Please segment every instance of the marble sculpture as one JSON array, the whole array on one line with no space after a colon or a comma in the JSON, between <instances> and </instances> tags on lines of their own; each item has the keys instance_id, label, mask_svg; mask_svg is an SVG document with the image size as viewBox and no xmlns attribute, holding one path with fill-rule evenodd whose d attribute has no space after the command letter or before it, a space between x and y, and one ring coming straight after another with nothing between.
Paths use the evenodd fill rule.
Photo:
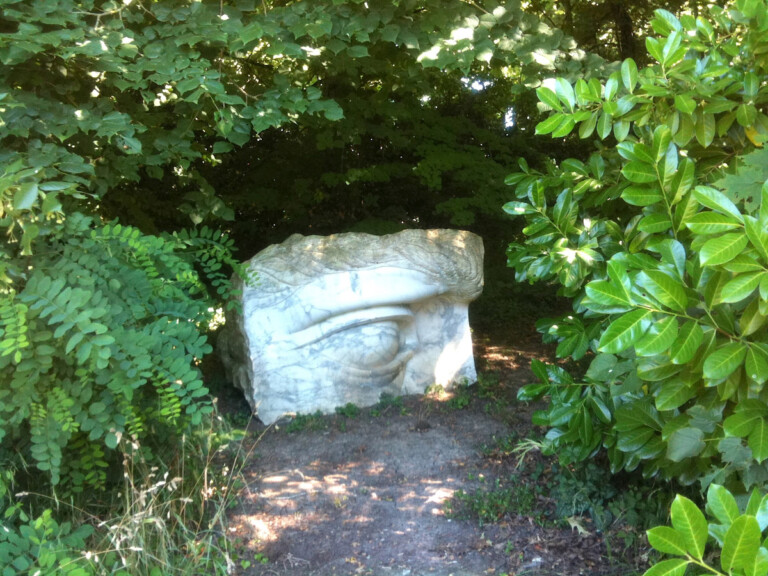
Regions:
<instances>
[{"instance_id":1,"label":"marble sculpture","mask_svg":"<svg viewBox=\"0 0 768 576\"><path fill-rule=\"evenodd\" d=\"M377 403L382 393L397 394L423 393L432 383L448 387L463 380L476 381L467 305L481 294L483 283L483 247L481 238L469 232L453 230L408 230L382 237L352 232L325 237L293 235L281 244L270 246L247 262L247 269L258 274L253 285L242 286L241 313L230 315L219 345L229 379L242 390L259 418L267 424L289 413L333 412L335 407L351 402L362 407Z\"/></svg>"}]
</instances>

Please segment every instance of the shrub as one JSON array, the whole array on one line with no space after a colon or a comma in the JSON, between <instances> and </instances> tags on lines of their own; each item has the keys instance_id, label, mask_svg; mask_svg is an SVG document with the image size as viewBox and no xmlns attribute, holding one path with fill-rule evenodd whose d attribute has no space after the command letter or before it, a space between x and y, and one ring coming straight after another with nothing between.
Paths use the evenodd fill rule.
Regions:
<instances>
[{"instance_id":1,"label":"shrub","mask_svg":"<svg viewBox=\"0 0 768 576\"><path fill-rule=\"evenodd\" d=\"M573 299L574 314L539 325L557 344L557 355L575 360L576 377L561 367L533 363L538 382L521 390L523 400L549 395L549 407L535 416L536 423L549 426L548 443L567 462L585 459L600 449L607 450L613 471L642 468L644 474L676 478L685 483L727 483L748 488L768 481L768 398L763 388L768 376L768 153L762 146L768 135L768 117L764 112L768 88L760 82L768 72L768 20L764 0L746 0L711 9L708 17L676 16L659 9L652 23L656 35L645 42L653 64L641 70L628 58L605 80L580 78L574 85L561 78L537 90L540 101L553 113L537 126L537 133L563 137L577 129L580 139L595 138L594 153L585 161L570 158L538 172L521 160L521 171L508 177L517 198L504 209L526 219L526 242L511 244L507 255L519 281L557 282L562 294Z\"/></svg>"},{"instance_id":2,"label":"shrub","mask_svg":"<svg viewBox=\"0 0 768 576\"><path fill-rule=\"evenodd\" d=\"M647 532L649 543L659 552L678 557L658 562L646 571L644 576L682 576L690 565L701 574L705 573L723 576L759 576L768 573L768 551L763 542L763 533L768 525L768 496L762 497L754 490L745 507L740 508L734 496L722 486L711 483L707 496L707 508L710 522L692 501L678 494L671 507L671 517L672 527L665 526L653 528ZM707 543L709 535L713 538L717 548L715 556L719 556L720 569L716 568L716 557L707 553Z\"/></svg>"},{"instance_id":3,"label":"shrub","mask_svg":"<svg viewBox=\"0 0 768 576\"><path fill-rule=\"evenodd\" d=\"M14 576L18 574L85 576L92 574L91 563L80 550L84 550L86 540L93 532L93 526L84 524L73 530L70 522L58 523L48 508L39 516L31 517L25 512L20 502L13 502L9 492L12 485L12 474L8 471L1 471L0 476L0 554L1 576Z\"/></svg>"},{"instance_id":4,"label":"shrub","mask_svg":"<svg viewBox=\"0 0 768 576\"><path fill-rule=\"evenodd\" d=\"M102 225L76 212L48 232L46 245L40 245L32 263L17 258L6 271L15 281L6 283L0 293L0 369L9 384L0 388L0 461L26 461L47 474L51 484L73 492L105 487L108 463L120 461L115 452L122 437L127 434L141 440L170 438L212 411L197 364L211 349L205 334L213 303L201 276L189 259L197 257L213 276L214 287L226 292L229 283L217 270L230 259L231 242L224 236L209 232L160 237L141 234L137 229L115 223Z\"/></svg>"}]
</instances>

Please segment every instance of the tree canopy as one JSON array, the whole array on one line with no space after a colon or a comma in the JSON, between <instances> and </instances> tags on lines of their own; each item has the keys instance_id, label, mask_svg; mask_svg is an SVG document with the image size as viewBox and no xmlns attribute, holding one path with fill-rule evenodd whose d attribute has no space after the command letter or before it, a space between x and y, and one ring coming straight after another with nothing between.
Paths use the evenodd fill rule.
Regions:
<instances>
[{"instance_id":1,"label":"tree canopy","mask_svg":"<svg viewBox=\"0 0 768 576\"><path fill-rule=\"evenodd\" d=\"M558 369L537 366L540 385L526 390L526 398L547 394L554 400L539 422L551 426L552 447L567 446L574 460L607 449L615 469L639 467L692 481L709 476L750 485L764 482L768 441L764 392L766 352L765 209L765 4L762 0L643 2L548 0L121 0L0 0L0 228L6 239L0 249L0 465L9 470L36 468L61 495L105 489L118 458L138 441L148 453L170 442L211 409L199 366L211 349L208 325L231 293L230 271L240 272L233 250L247 255L294 232L387 231L410 226L462 226L483 233L504 257L499 239L517 239L508 253L520 280L550 282L575 301L575 316L541 325L563 356L591 360L574 379ZM738 443L740 468L727 458ZM520 172L503 179L521 156ZM627 414L647 416L630 425ZM0 506L11 498L0 488Z\"/></svg>"}]
</instances>

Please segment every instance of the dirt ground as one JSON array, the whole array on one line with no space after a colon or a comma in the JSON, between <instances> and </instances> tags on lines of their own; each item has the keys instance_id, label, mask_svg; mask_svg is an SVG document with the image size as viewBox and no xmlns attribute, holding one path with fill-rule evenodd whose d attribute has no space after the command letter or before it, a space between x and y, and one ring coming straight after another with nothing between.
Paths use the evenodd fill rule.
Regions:
<instances>
[{"instance_id":1,"label":"dirt ground","mask_svg":"<svg viewBox=\"0 0 768 576\"><path fill-rule=\"evenodd\" d=\"M533 358L546 359L548 352L531 326L520 327L508 343L475 335L477 371L494 381L493 388L474 386L462 397L439 394L410 397L352 415L333 415L270 427L252 426L249 433L259 442L243 474L246 482L237 507L230 512L231 536L238 543L238 569L242 575L382 576L557 575L635 575L628 559L609 554L603 536L589 527L588 519L575 528L549 517L553 505L545 489L538 493L530 515L507 514L491 524L448 512L454 493L492 486L495 480L531 482L525 471L548 466L548 460L533 451L519 468L516 458L494 457L492 446L504 437L524 438L541 433L532 429L530 418L533 407L513 401L502 401L500 394L512 399L518 387L531 381L530 362Z\"/></svg>"}]
</instances>

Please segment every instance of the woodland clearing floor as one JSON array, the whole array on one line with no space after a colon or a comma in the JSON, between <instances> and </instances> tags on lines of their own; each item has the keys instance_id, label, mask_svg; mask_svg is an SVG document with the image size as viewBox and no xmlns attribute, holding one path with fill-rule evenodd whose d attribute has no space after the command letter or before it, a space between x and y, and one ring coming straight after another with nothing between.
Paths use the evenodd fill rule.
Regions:
<instances>
[{"instance_id":1,"label":"woodland clearing floor","mask_svg":"<svg viewBox=\"0 0 768 576\"><path fill-rule=\"evenodd\" d=\"M516 335L505 342L475 334L475 358L482 381L459 394L413 396L361 410L358 415L313 416L267 428L255 423L249 427L247 442L258 442L242 473L245 484L236 507L230 511L231 538L237 543L237 574L248 575L369 576L592 575L620 576L640 573L637 546L617 551L609 536L600 533L583 517L574 527L554 515L547 479L553 461L532 450L517 467L518 457L494 448L504 438L540 437L543 431L531 425L531 413L537 407L514 401L517 388L534 380L530 368L531 359L547 360L551 351L541 344L540 336L530 327L519 326ZM497 480L507 487L526 487L527 501L518 514L508 513L485 526L461 513L460 502L452 505L457 514L446 513L456 491L492 490Z\"/></svg>"}]
</instances>

